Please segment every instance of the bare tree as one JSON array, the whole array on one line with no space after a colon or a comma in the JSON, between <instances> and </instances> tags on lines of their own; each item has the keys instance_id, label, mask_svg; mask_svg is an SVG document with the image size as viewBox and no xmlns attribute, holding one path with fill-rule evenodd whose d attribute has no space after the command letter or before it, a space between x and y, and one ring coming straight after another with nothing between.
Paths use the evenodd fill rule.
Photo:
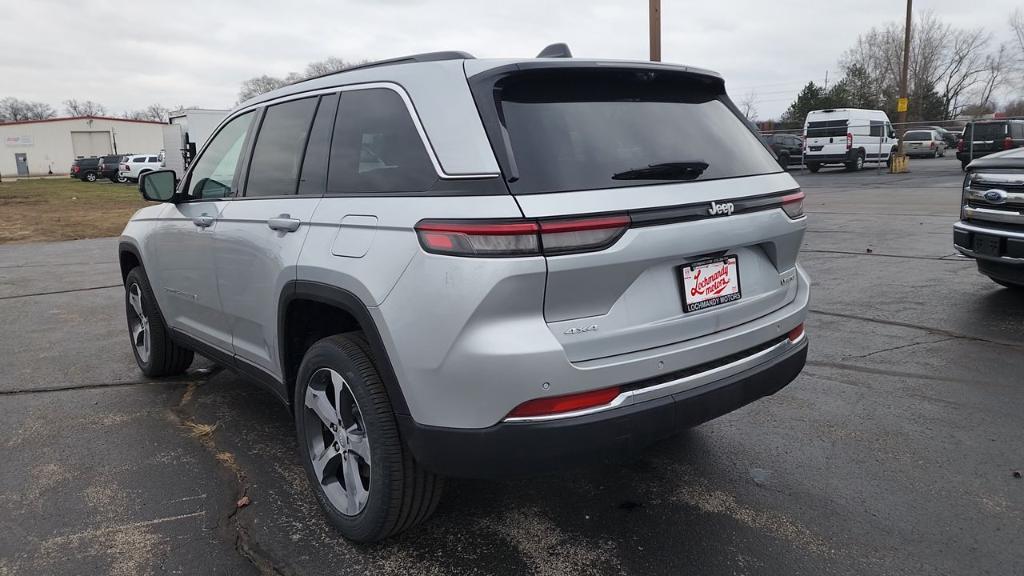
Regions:
<instances>
[{"instance_id":1,"label":"bare tree","mask_svg":"<svg viewBox=\"0 0 1024 576\"><path fill-rule=\"evenodd\" d=\"M239 102L243 102L261 94L268 92L281 87L286 84L286 80L266 75L262 75L244 81L239 92Z\"/></svg>"},{"instance_id":2,"label":"bare tree","mask_svg":"<svg viewBox=\"0 0 1024 576\"><path fill-rule=\"evenodd\" d=\"M944 81L942 93L945 119L952 118L959 114L968 103L985 104L991 94L991 90L981 98L970 98L971 102L966 101L976 87L984 87L993 76L999 76L998 63L985 53L991 38L990 34L980 29L973 30L957 30L952 35L951 47L940 76Z\"/></svg>"},{"instance_id":3,"label":"bare tree","mask_svg":"<svg viewBox=\"0 0 1024 576\"><path fill-rule=\"evenodd\" d=\"M167 122L171 110L159 104L152 104L143 109L128 111L124 112L121 116L126 119L137 120L145 120L161 122Z\"/></svg>"},{"instance_id":4,"label":"bare tree","mask_svg":"<svg viewBox=\"0 0 1024 576\"><path fill-rule=\"evenodd\" d=\"M309 63L306 67L304 73L304 78L309 78L326 75L346 69L351 67L356 64L351 64L338 57L329 57L325 59Z\"/></svg>"},{"instance_id":5,"label":"bare tree","mask_svg":"<svg viewBox=\"0 0 1024 576\"><path fill-rule=\"evenodd\" d=\"M757 119L758 111L756 107L757 95L755 91L751 90L742 97L738 103L738 106L740 110L747 119L753 121Z\"/></svg>"},{"instance_id":6,"label":"bare tree","mask_svg":"<svg viewBox=\"0 0 1024 576\"><path fill-rule=\"evenodd\" d=\"M1007 67L1012 68L1020 87L1024 89L1024 10L1018 8L1011 14L1010 23L1012 34L1011 48L1009 50L1013 53L1008 58Z\"/></svg>"},{"instance_id":7,"label":"bare tree","mask_svg":"<svg viewBox=\"0 0 1024 576\"><path fill-rule=\"evenodd\" d=\"M106 114L106 108L102 105L96 102L89 100L80 101L75 99L70 99L62 102L64 106L64 110L67 115L76 117L89 116L102 116Z\"/></svg>"},{"instance_id":8,"label":"bare tree","mask_svg":"<svg viewBox=\"0 0 1024 576\"><path fill-rule=\"evenodd\" d=\"M40 102L34 102L21 100L13 97L7 97L0 100L0 122L8 122L30 120L37 120L53 118L56 114L54 110L50 105Z\"/></svg>"}]
</instances>

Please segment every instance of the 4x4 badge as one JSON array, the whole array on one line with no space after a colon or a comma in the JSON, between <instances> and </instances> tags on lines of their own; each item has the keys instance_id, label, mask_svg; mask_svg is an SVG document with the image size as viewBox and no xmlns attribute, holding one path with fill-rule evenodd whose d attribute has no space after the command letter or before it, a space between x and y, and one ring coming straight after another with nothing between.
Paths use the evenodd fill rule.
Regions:
<instances>
[{"instance_id":1,"label":"4x4 badge","mask_svg":"<svg viewBox=\"0 0 1024 576\"><path fill-rule=\"evenodd\" d=\"M711 201L708 211L710 215L722 215L720 214L731 215L735 209L733 203L729 202L719 204L713 201Z\"/></svg>"}]
</instances>

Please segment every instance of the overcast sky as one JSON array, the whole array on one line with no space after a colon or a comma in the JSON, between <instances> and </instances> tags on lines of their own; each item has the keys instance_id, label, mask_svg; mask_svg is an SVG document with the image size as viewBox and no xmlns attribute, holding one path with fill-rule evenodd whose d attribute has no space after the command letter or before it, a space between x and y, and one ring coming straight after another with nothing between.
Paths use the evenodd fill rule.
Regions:
<instances>
[{"instance_id":1,"label":"overcast sky","mask_svg":"<svg viewBox=\"0 0 1024 576\"><path fill-rule=\"evenodd\" d=\"M155 103L220 108L234 106L241 80L262 74L281 75L302 70L308 62L334 55L347 60L382 59L411 53L458 49L483 57L533 57L548 43L566 41L576 56L644 59L648 57L647 0L273 0L180 0L164 5L158 2L26 0L0 3L0 95L44 101L62 111L61 101L70 98L97 100L114 113ZM735 101L753 89L760 118L777 117L808 80L822 81L827 69L835 79L838 57L863 32L888 20L902 19L904 3L898 0L819 1L815 2L748 0L687 1L662 0L663 60L714 69L722 73ZM962 27L985 27L1002 40L1009 40L1007 16L1021 0L986 0L982 3L959 0L918 0L946 21Z\"/></svg>"}]
</instances>

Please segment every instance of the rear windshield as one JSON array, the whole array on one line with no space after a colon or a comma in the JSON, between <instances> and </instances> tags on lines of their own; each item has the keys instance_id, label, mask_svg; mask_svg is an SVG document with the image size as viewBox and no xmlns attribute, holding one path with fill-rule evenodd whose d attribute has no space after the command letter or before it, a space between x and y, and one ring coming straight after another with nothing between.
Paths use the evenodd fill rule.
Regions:
<instances>
[{"instance_id":1,"label":"rear windshield","mask_svg":"<svg viewBox=\"0 0 1024 576\"><path fill-rule=\"evenodd\" d=\"M778 172L778 164L743 119L731 108L718 80L674 72L628 69L604 70L561 68L523 71L498 81L494 93L507 131L509 146L519 177L509 183L513 194L524 194L611 188L693 180L702 181Z\"/></svg>"},{"instance_id":2,"label":"rear windshield","mask_svg":"<svg viewBox=\"0 0 1024 576\"><path fill-rule=\"evenodd\" d=\"M1006 137L1006 130L1007 124L1003 123L981 123L973 125L973 132L974 136L972 138L972 126L968 125L966 132L966 139L977 141L998 140Z\"/></svg>"},{"instance_id":3,"label":"rear windshield","mask_svg":"<svg viewBox=\"0 0 1024 576\"><path fill-rule=\"evenodd\" d=\"M834 137L845 137L848 132L848 121L844 119L842 120L814 121L807 123L806 134L807 138Z\"/></svg>"},{"instance_id":4,"label":"rear windshield","mask_svg":"<svg viewBox=\"0 0 1024 576\"><path fill-rule=\"evenodd\" d=\"M913 131L905 133L904 139L908 141L927 141L932 139L932 135L931 132L925 131Z\"/></svg>"}]
</instances>

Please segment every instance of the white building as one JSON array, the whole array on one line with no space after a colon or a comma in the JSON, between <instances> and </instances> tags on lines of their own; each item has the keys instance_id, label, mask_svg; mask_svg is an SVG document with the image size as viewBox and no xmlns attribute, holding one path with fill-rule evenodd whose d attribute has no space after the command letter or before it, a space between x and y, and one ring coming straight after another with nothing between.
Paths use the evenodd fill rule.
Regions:
<instances>
[{"instance_id":1,"label":"white building","mask_svg":"<svg viewBox=\"0 0 1024 576\"><path fill-rule=\"evenodd\" d=\"M0 178L12 178L28 176L63 175L69 173L72 164L76 158L120 153L157 154L163 147L163 123L158 122L91 116L82 117L0 123Z\"/></svg>"}]
</instances>

